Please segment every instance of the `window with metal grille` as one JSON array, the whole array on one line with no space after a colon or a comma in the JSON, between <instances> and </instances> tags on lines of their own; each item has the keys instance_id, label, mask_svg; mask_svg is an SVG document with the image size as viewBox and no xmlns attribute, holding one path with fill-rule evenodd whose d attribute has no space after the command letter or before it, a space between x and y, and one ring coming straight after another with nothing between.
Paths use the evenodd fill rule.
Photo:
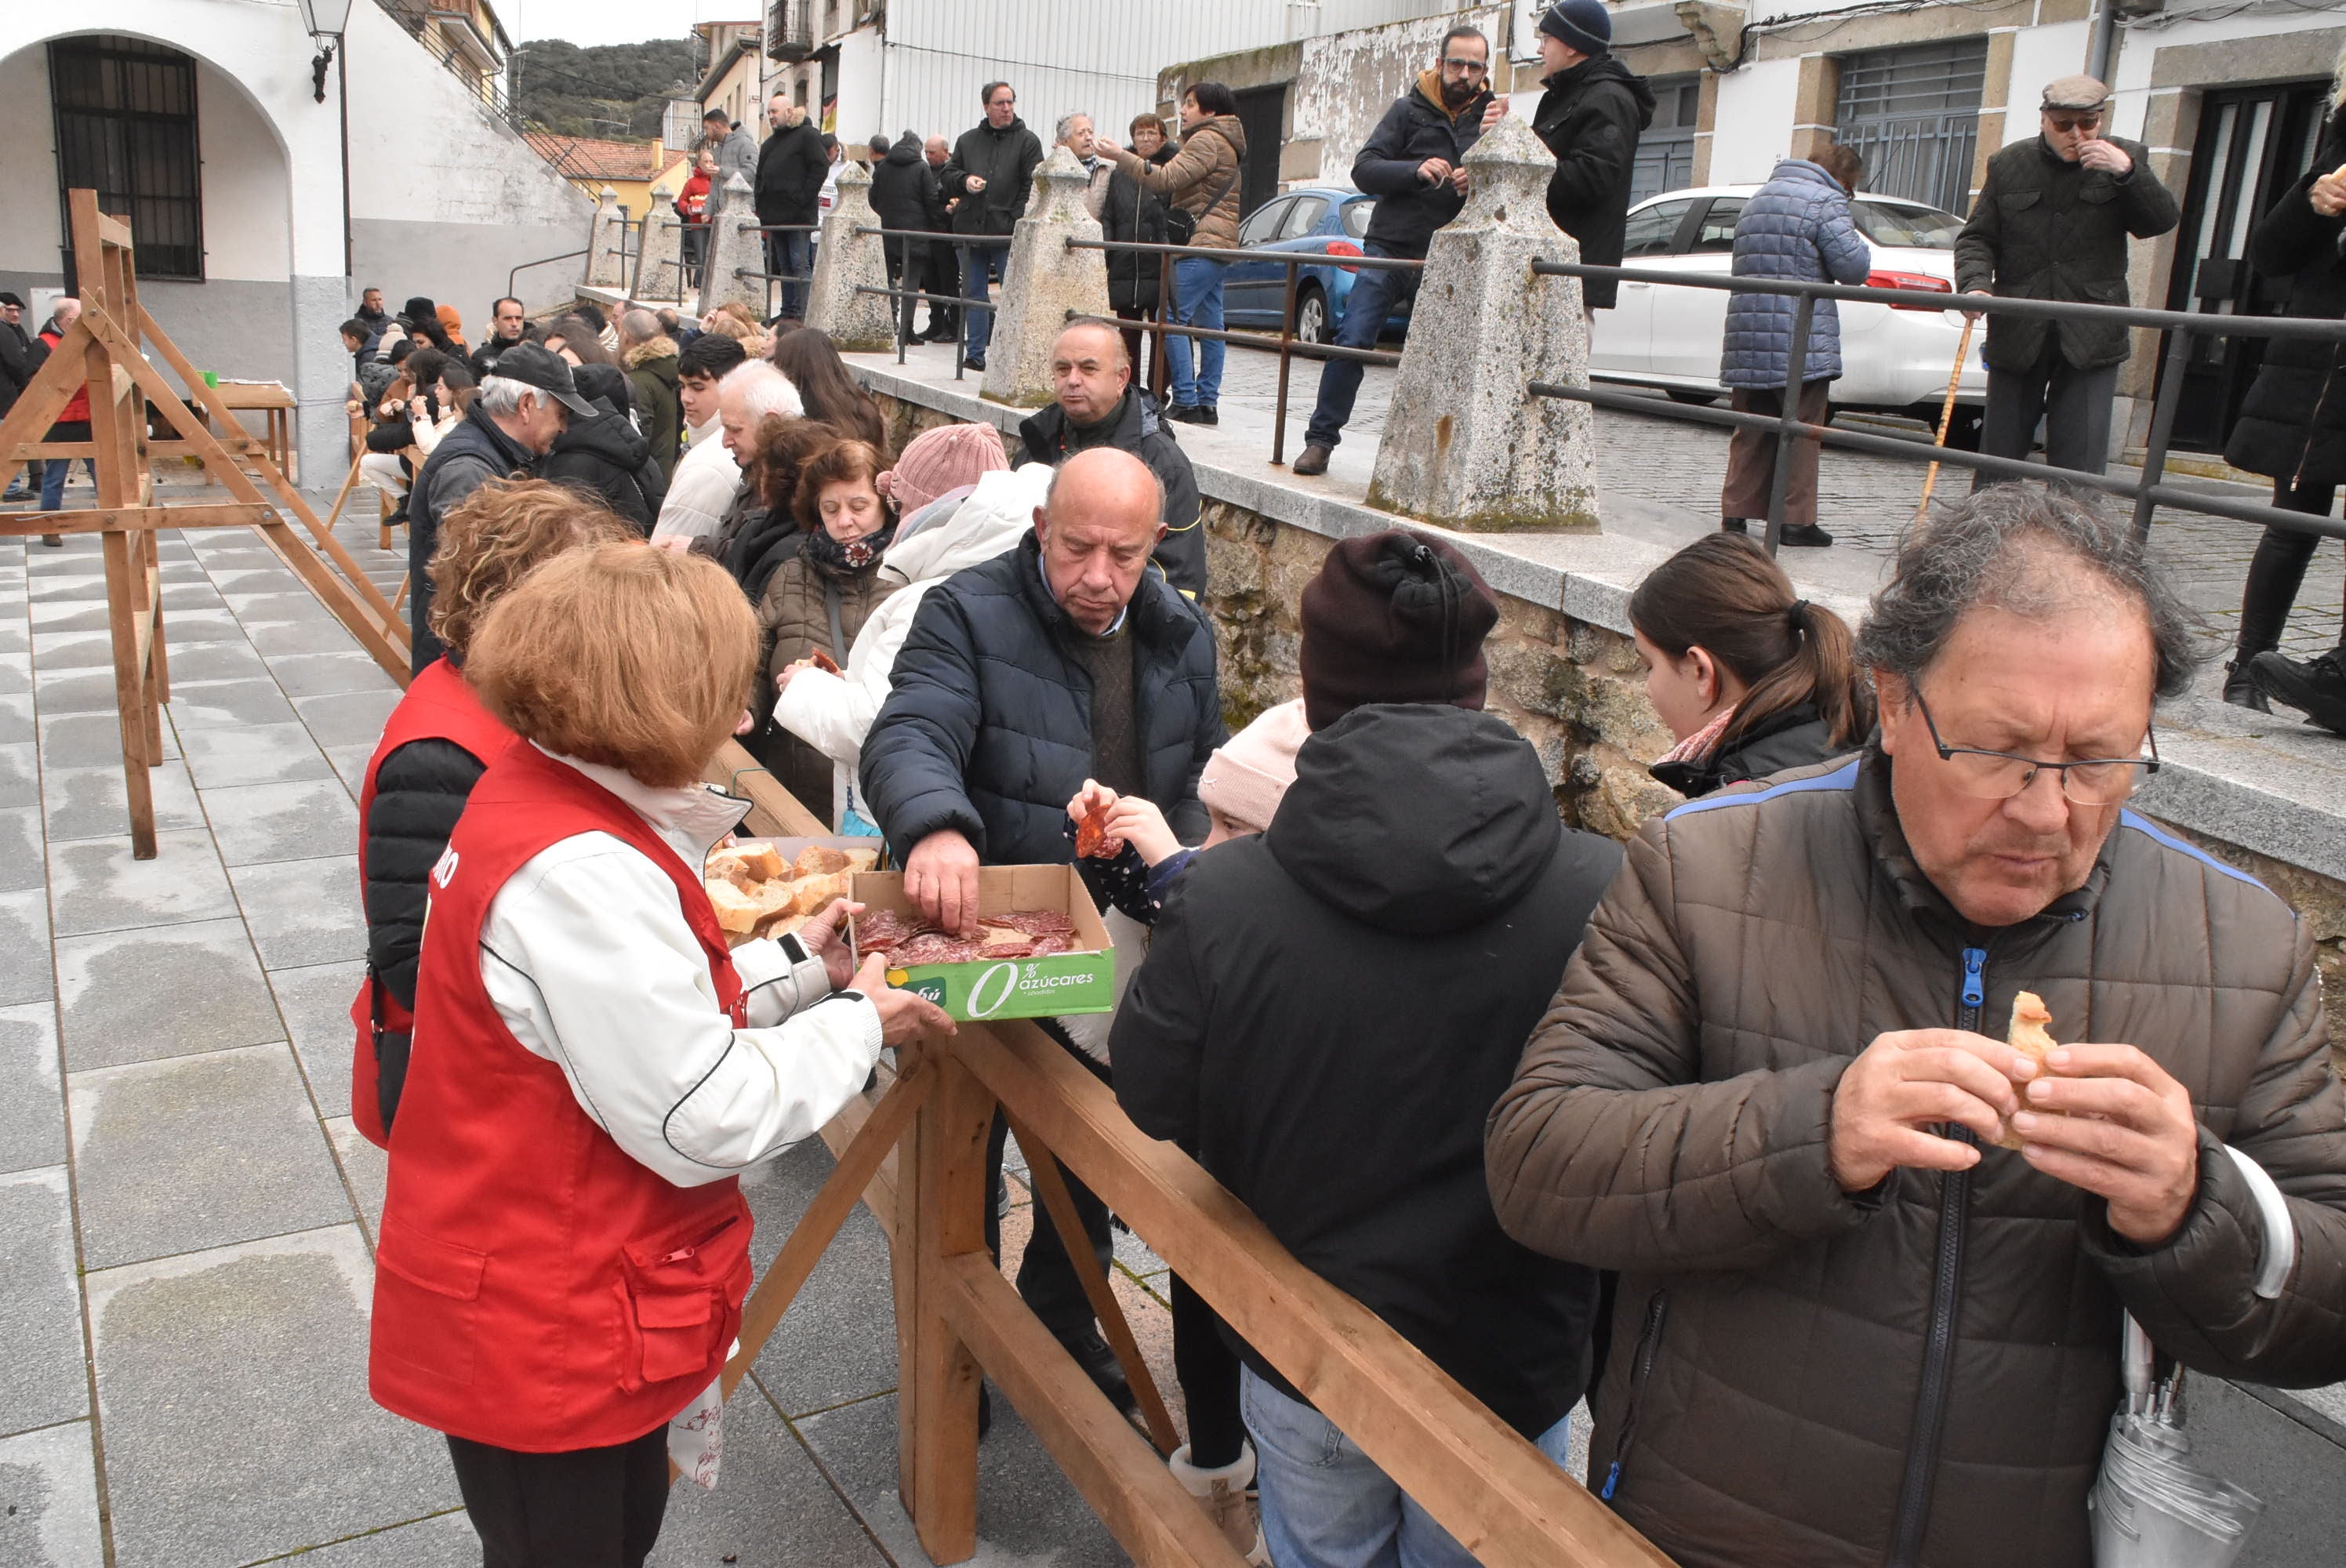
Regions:
<instances>
[{"instance_id":1,"label":"window with metal grille","mask_svg":"<svg viewBox=\"0 0 2346 1568\"><path fill-rule=\"evenodd\" d=\"M1836 117L1836 139L1855 148L1864 159L1866 190L1916 199L1952 212L1966 212L1985 71L1987 39L1982 36L1842 56Z\"/></svg>"},{"instance_id":2,"label":"window with metal grille","mask_svg":"<svg viewBox=\"0 0 2346 1568\"><path fill-rule=\"evenodd\" d=\"M1647 79L1658 101L1652 124L1640 135L1633 163L1630 204L1668 190L1686 188L1693 183L1693 167L1700 89L1698 76L1690 74L1680 76L1661 76Z\"/></svg>"},{"instance_id":3,"label":"window with metal grille","mask_svg":"<svg viewBox=\"0 0 2346 1568\"><path fill-rule=\"evenodd\" d=\"M195 64L191 56L131 37L98 35L53 41L48 46L61 213L65 212L65 190L94 188L100 211L129 219L135 239L138 276L200 280L204 274ZM64 221L67 279L76 276L68 217Z\"/></svg>"}]
</instances>

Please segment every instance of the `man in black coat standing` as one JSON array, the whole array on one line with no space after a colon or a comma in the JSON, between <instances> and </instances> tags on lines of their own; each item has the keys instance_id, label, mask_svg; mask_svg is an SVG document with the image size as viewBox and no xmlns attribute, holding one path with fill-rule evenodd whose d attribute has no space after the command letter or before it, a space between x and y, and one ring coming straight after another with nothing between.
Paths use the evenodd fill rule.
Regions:
<instances>
[{"instance_id":1,"label":"man in black coat standing","mask_svg":"<svg viewBox=\"0 0 2346 1568\"><path fill-rule=\"evenodd\" d=\"M905 874L905 893L925 917L955 931L974 921L980 864L1068 863L1066 807L1089 779L1155 802L1184 842L1201 841L1209 825L1197 789L1209 755L1224 740L1212 631L1149 567L1149 552L1163 534L1158 482L1136 456L1093 449L1062 465L1031 531L1013 551L951 576L923 598L892 669L892 687L862 744L860 791ZM1088 1300L1053 1227L1036 1225L1017 1275L1021 1296L1114 1401L1130 1410L1131 1393L1095 1325ZM1068 1182L1101 1268L1110 1256L1106 1207L1070 1176ZM1091 1060L1055 1032L1079 1062Z\"/></svg>"},{"instance_id":2,"label":"man in black coat standing","mask_svg":"<svg viewBox=\"0 0 2346 1568\"><path fill-rule=\"evenodd\" d=\"M893 145L884 145L884 137L873 137L869 199L883 230L921 231L931 228L929 206L934 178L923 162L922 139L908 128ZM927 275L928 242L904 239L890 232L883 240L886 268L892 285L915 292L923 290ZM900 301L900 316L908 340L918 300Z\"/></svg>"},{"instance_id":3,"label":"man in black coat standing","mask_svg":"<svg viewBox=\"0 0 2346 1568\"><path fill-rule=\"evenodd\" d=\"M986 299L988 280L1000 281L1009 251L1006 240L1029 201L1033 174L1044 157L1040 140L1015 114L1016 94L1007 82L989 82L983 91L986 119L960 137L940 178L944 196L954 202L953 230L964 238L965 299ZM969 368L984 370L993 310L972 306L964 312Z\"/></svg>"},{"instance_id":4,"label":"man in black coat standing","mask_svg":"<svg viewBox=\"0 0 2346 1568\"><path fill-rule=\"evenodd\" d=\"M754 205L760 225L812 225L818 221L821 191L830 166L821 132L802 109L779 91L768 102L770 134L760 150L754 189ZM766 234L767 271L794 280L782 283L780 317L795 321L802 318L811 263L811 231L801 230Z\"/></svg>"},{"instance_id":5,"label":"man in black coat standing","mask_svg":"<svg viewBox=\"0 0 2346 1568\"><path fill-rule=\"evenodd\" d=\"M46 347L21 326L25 307L21 299L13 292L0 292L0 416L5 416L46 357ZM10 480L5 494L0 500L14 501L30 498L29 484L38 477L34 465L28 464Z\"/></svg>"},{"instance_id":6,"label":"man in black coat standing","mask_svg":"<svg viewBox=\"0 0 2346 1568\"><path fill-rule=\"evenodd\" d=\"M1433 66L1422 73L1413 90L1394 102L1356 156L1352 177L1357 188L1379 197L1362 243L1367 256L1423 260L1433 234L1462 211L1470 181L1463 157L1505 110L1488 88L1489 41L1479 29L1459 25L1443 36ZM1292 472L1300 476L1321 474L1351 414L1365 367L1360 361L1334 358L1323 362L1317 403ZM1415 270L1363 269L1354 276L1335 341L1345 348L1373 349L1387 319L1400 304L1413 298L1422 274Z\"/></svg>"},{"instance_id":7,"label":"man in black coat standing","mask_svg":"<svg viewBox=\"0 0 2346 1568\"><path fill-rule=\"evenodd\" d=\"M1652 120L1657 101L1649 87L1610 53L1611 15L1602 0L1562 0L1545 13L1538 26L1545 92L1534 116L1533 127L1558 161L1547 195L1548 213L1556 225L1578 242L1582 264L1617 266L1621 261L1634 158L1642 131ZM1617 288L1613 280L1583 279L1584 307L1589 311L1614 306Z\"/></svg>"},{"instance_id":8,"label":"man in black coat standing","mask_svg":"<svg viewBox=\"0 0 2346 1568\"><path fill-rule=\"evenodd\" d=\"M1484 1127L1623 852L1611 840L1563 827L1535 748L1484 708L1487 673L1482 643L1499 617L1496 601L1465 558L1433 536L1399 530L1340 542L1300 597L1300 671L1309 737L1267 830L1204 850L1174 885L1110 1033L1117 1097L1138 1128L1193 1154L1302 1263L1367 1306L1523 1436L1561 1463L1585 1380L1597 1281L1588 1269L1536 1255L1502 1232L1484 1181ZM1263 1535L1274 1563L1371 1562L1362 1543L1383 1542L1383 1561L1450 1563L1472 1560L1261 1355L1243 1344L1242 1411L1256 1449Z\"/></svg>"},{"instance_id":9,"label":"man in black coat standing","mask_svg":"<svg viewBox=\"0 0 2346 1568\"><path fill-rule=\"evenodd\" d=\"M928 182L924 191L925 211L923 228L933 234L952 232L954 221L953 204L943 188L943 173L952 161L952 147L943 136L932 136L923 144L923 161ZM928 242L929 293L960 297L962 275L959 252L953 240L933 239ZM961 309L957 306L939 307L932 302L928 327L922 335L927 342L952 342L961 339Z\"/></svg>"},{"instance_id":10,"label":"man in black coat standing","mask_svg":"<svg viewBox=\"0 0 2346 1568\"><path fill-rule=\"evenodd\" d=\"M2176 228L2180 217L2176 199L2147 167L2147 149L2138 142L2100 136L2110 90L2092 76L2058 77L2043 90L2040 137L1997 152L1955 247L1956 290L2012 297L2124 305L2127 300L2128 236L2148 239ZM2129 333L2124 327L1995 315L1989 319L1983 355L1989 374L1979 449L1983 454L2025 459L2040 416L2045 422L2047 464L2098 474L2106 470L2117 368L2129 355ZM1981 471L1972 487L2003 482Z\"/></svg>"}]
</instances>

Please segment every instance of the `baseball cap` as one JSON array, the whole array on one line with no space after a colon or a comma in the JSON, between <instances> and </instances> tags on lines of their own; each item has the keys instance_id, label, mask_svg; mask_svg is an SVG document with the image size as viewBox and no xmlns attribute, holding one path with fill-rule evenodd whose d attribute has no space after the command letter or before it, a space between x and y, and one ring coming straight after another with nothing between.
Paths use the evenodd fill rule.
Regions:
<instances>
[{"instance_id":1,"label":"baseball cap","mask_svg":"<svg viewBox=\"0 0 2346 1568\"><path fill-rule=\"evenodd\" d=\"M591 417L599 411L579 393L569 364L542 346L524 341L504 351L497 359L491 374L546 392L576 414Z\"/></svg>"}]
</instances>

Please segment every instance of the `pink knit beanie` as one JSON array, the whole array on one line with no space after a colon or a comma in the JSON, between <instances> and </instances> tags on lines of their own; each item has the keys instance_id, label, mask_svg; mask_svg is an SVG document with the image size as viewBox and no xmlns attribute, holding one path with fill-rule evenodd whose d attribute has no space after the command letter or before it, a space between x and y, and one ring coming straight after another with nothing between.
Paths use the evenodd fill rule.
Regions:
<instances>
[{"instance_id":1,"label":"pink knit beanie","mask_svg":"<svg viewBox=\"0 0 2346 1568\"><path fill-rule=\"evenodd\" d=\"M881 488L897 508L899 515L908 517L949 491L974 484L984 473L1009 468L1001 434L989 424L960 423L933 428L920 434L905 446Z\"/></svg>"},{"instance_id":2,"label":"pink knit beanie","mask_svg":"<svg viewBox=\"0 0 2346 1568\"><path fill-rule=\"evenodd\" d=\"M1239 828L1258 831L1267 829L1286 789L1295 780L1297 750L1311 732L1300 698L1268 709L1209 756L1198 786L1200 801Z\"/></svg>"}]
</instances>

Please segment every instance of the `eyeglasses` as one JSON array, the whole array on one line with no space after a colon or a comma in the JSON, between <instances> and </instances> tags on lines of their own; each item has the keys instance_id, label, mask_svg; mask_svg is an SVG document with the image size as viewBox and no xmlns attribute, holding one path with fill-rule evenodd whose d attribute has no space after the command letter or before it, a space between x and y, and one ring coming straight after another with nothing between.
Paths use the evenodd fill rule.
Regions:
<instances>
[{"instance_id":1,"label":"eyeglasses","mask_svg":"<svg viewBox=\"0 0 2346 1568\"><path fill-rule=\"evenodd\" d=\"M2081 130L2092 130L2097 128L2102 121L2102 117L2098 114L2074 117L2046 116L2047 123L2053 128L2065 134Z\"/></svg>"},{"instance_id":2,"label":"eyeglasses","mask_svg":"<svg viewBox=\"0 0 2346 1568\"><path fill-rule=\"evenodd\" d=\"M1488 70L1488 61L1452 57L1444 57L1441 63L1446 68L1470 75L1481 74Z\"/></svg>"},{"instance_id":3,"label":"eyeglasses","mask_svg":"<svg viewBox=\"0 0 2346 1568\"><path fill-rule=\"evenodd\" d=\"M2029 789L2041 770L2057 771L2063 796L2076 803L2095 806L2113 805L2129 798L2144 778L2160 769L2154 733L2146 733L2151 754L2147 758L2087 759L2067 762L2047 762L2004 752L1948 746L1942 738L1919 687L1911 687L1940 759L1953 767L1956 786L1972 798L1994 800L2014 799Z\"/></svg>"}]
</instances>

